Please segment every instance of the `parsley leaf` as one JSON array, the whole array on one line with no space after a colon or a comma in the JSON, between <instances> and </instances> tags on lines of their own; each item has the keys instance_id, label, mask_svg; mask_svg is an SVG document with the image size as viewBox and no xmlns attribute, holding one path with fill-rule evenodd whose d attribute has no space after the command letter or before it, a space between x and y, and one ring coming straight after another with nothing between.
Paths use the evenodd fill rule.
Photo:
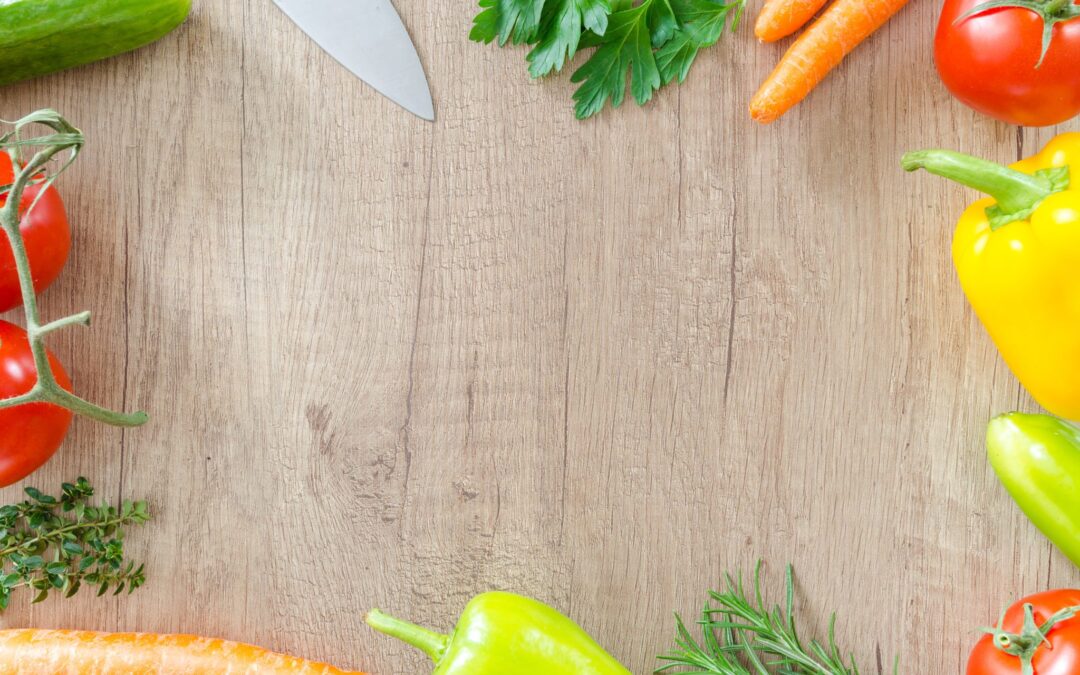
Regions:
<instances>
[{"instance_id":1,"label":"parsley leaf","mask_svg":"<svg viewBox=\"0 0 1080 675\"><path fill-rule=\"evenodd\" d=\"M474 20L474 25L469 38L478 42L489 43L497 39L501 47L511 40L513 44L527 44L535 42L540 26L545 0L480 0L479 4L482 10Z\"/></svg>"},{"instance_id":2,"label":"parsley leaf","mask_svg":"<svg viewBox=\"0 0 1080 675\"><path fill-rule=\"evenodd\" d=\"M542 26L539 33L541 37L536 47L528 54L527 59L530 64L529 71L532 77L537 78L547 75L553 70L561 70L567 61L574 57L578 49L584 29L598 36L606 34L611 7L608 0L555 0L544 7Z\"/></svg>"},{"instance_id":3,"label":"parsley leaf","mask_svg":"<svg viewBox=\"0 0 1080 675\"><path fill-rule=\"evenodd\" d=\"M650 0L647 4L649 5L648 14L648 22L652 37L653 47L660 47L670 40L681 25L672 6L672 0Z\"/></svg>"},{"instance_id":4,"label":"parsley leaf","mask_svg":"<svg viewBox=\"0 0 1080 675\"><path fill-rule=\"evenodd\" d=\"M632 95L639 104L647 103L662 84L653 51L648 19L654 0L646 0L642 4L612 13L603 41L589 59L572 75L571 82L582 83L574 95L577 119L585 119L599 112L610 99L612 107L619 107L623 102L626 86L626 72L630 70L630 87Z\"/></svg>"},{"instance_id":5,"label":"parsley leaf","mask_svg":"<svg viewBox=\"0 0 1080 675\"><path fill-rule=\"evenodd\" d=\"M677 0L677 13L684 23L683 29L679 31L662 47L658 50L656 56L663 83L666 85L677 79L679 83L684 82L699 51L704 48L712 46L721 38L733 11L735 16L731 19L731 32L736 30L746 5L745 0L734 0L728 4L719 4L711 0Z\"/></svg>"},{"instance_id":6,"label":"parsley leaf","mask_svg":"<svg viewBox=\"0 0 1080 675\"><path fill-rule=\"evenodd\" d=\"M476 16L470 38L476 41L534 45L527 57L531 77L538 78L560 70L581 50L594 49L587 60L572 74L571 81L580 85L574 94L576 116L580 119L591 117L608 105L619 107L625 98L627 87L638 104L645 105L661 87L674 81L683 82L701 49L711 46L719 40L730 22L732 32L737 28L746 0L673 0L478 0L482 11Z\"/></svg>"}]
</instances>

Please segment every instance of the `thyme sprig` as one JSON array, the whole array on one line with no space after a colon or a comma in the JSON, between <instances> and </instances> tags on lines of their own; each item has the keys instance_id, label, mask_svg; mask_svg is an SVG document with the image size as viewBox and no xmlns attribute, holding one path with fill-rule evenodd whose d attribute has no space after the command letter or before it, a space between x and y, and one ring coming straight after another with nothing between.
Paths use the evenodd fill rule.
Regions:
<instances>
[{"instance_id":1,"label":"thyme sprig","mask_svg":"<svg viewBox=\"0 0 1080 675\"><path fill-rule=\"evenodd\" d=\"M663 664L655 673L676 672L689 675L860 675L854 656L845 657L835 640L835 615L831 618L827 643L811 640L807 645L799 635L794 616L794 579L792 567L787 568L785 605L769 608L764 601L761 584L761 563L755 568L753 594L747 593L741 573L735 577L726 574L724 590L710 592L698 623L701 627L702 639L696 639L679 615L675 615L677 632L674 649L658 658Z\"/></svg>"},{"instance_id":2,"label":"thyme sprig","mask_svg":"<svg viewBox=\"0 0 1080 675\"><path fill-rule=\"evenodd\" d=\"M11 248L20 281L28 337L36 368L38 381L31 390L22 395L0 400L0 409L32 403L51 403L106 424L123 427L139 426L148 422L148 416L142 412L128 414L112 411L93 404L71 393L59 385L50 366L44 338L53 332L76 325L88 326L91 318L90 312L83 312L43 324L36 301L32 271L20 227L24 214L33 210L38 200L53 183L77 158L86 140L82 133L54 110L40 110L15 122L2 122L12 125L12 130L0 135L0 150L10 153L15 175L11 185L0 185L0 196L7 200L0 209L0 229L5 233ZM36 125L48 127L53 133L30 138L23 138L24 129ZM23 212L23 197L25 190L32 185L41 186L33 203ZM49 172L50 162L60 156L67 156L56 170ZM28 149L37 149L25 163L21 153Z\"/></svg>"},{"instance_id":3,"label":"thyme sprig","mask_svg":"<svg viewBox=\"0 0 1080 675\"><path fill-rule=\"evenodd\" d=\"M124 501L119 508L107 505L95 506L89 504L95 490L84 477L74 483L63 483L61 496L56 498L29 487L25 489L28 499L20 503L0 507L0 610L6 609L15 590L25 588L36 591L33 603L44 601L51 593L60 592L65 597L74 596L84 585L95 587L99 596L111 591L116 595L124 591L132 592L145 583L144 566L125 560L123 543L125 526L143 524L151 518L145 501Z\"/></svg>"}]
</instances>

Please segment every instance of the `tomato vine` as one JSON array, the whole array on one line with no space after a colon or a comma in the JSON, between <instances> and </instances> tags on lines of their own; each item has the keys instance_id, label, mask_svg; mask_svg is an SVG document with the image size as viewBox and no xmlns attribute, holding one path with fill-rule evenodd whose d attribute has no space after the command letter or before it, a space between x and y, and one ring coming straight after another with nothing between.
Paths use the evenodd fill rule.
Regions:
<instances>
[{"instance_id":1,"label":"tomato vine","mask_svg":"<svg viewBox=\"0 0 1080 675\"><path fill-rule=\"evenodd\" d=\"M20 212L24 191L29 185L42 184L37 197L26 211L31 211L56 178L76 160L85 142L83 134L54 110L41 110L14 122L5 122L13 129L0 137L0 149L11 154L14 173L12 184L0 186L0 196L6 195L6 202L0 210L0 227L7 237L17 269L21 290L27 332L37 373L37 383L26 394L0 400L0 410L30 403L44 403L57 405L78 414L113 426L128 427L140 426L149 420L145 412L127 413L117 412L93 404L71 393L59 385L50 365L45 343L46 336L59 330L76 325L89 326L91 317L90 312L82 312L43 324L37 304L31 268L20 227L24 214ZM50 134L23 139L23 130L30 125L39 125L52 129ZM55 159L66 154L66 158L56 171L49 173L47 166ZM34 156L24 163L20 157L25 149L36 149Z\"/></svg>"}]
</instances>

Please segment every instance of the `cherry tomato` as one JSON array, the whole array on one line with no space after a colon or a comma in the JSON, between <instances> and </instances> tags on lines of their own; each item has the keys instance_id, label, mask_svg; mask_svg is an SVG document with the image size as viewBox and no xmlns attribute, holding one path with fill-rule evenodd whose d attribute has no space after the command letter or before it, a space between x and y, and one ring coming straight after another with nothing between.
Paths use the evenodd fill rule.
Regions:
<instances>
[{"instance_id":1,"label":"cherry tomato","mask_svg":"<svg viewBox=\"0 0 1080 675\"><path fill-rule=\"evenodd\" d=\"M73 417L69 410L50 404L35 403L0 410L0 487L9 485L26 477L50 459L63 442ZM0 320L0 399L15 397L27 393L37 381L36 370L27 334L20 327ZM70 390L71 382L59 361L50 352L49 357L53 373L61 387Z\"/></svg>"},{"instance_id":2,"label":"cherry tomato","mask_svg":"<svg viewBox=\"0 0 1080 675\"><path fill-rule=\"evenodd\" d=\"M945 85L958 99L977 110L1011 124L1030 126L1045 126L1061 123L1080 113L1080 18L1057 22L1051 44L1041 65L1037 66L1043 49L1043 19L1033 10L1009 7L990 10L957 22L963 16L987 0L945 0L935 40L935 58L938 70Z\"/></svg>"},{"instance_id":3,"label":"cherry tomato","mask_svg":"<svg viewBox=\"0 0 1080 675\"><path fill-rule=\"evenodd\" d=\"M54 188L49 188L28 215L26 211L40 192L40 186L30 186L24 192L21 202L22 221L20 226L28 256L36 293L40 293L56 280L67 261L71 245L70 229L63 203L59 194ZM14 258L6 237L0 232L0 313L22 305L22 297ZM13 169L10 157L4 152L0 152L0 186L10 184L13 179ZM6 198L0 196L0 207L6 202Z\"/></svg>"},{"instance_id":4,"label":"cherry tomato","mask_svg":"<svg viewBox=\"0 0 1080 675\"><path fill-rule=\"evenodd\" d=\"M1059 621L1045 634L1046 642L1040 641L1036 635L1033 641L1035 651L1032 661L1035 675L1074 675L1080 672L1080 617ZM1001 628L1011 633L1022 633L1024 621L1024 604L1033 604L1035 624L1040 625L1060 610L1080 606L1080 590L1058 590L1033 595L1023 599L1008 609ZM967 668L966 675L1020 675L1023 671L1021 658L1007 653L995 645L993 635L986 634L979 641L971 653Z\"/></svg>"}]
</instances>

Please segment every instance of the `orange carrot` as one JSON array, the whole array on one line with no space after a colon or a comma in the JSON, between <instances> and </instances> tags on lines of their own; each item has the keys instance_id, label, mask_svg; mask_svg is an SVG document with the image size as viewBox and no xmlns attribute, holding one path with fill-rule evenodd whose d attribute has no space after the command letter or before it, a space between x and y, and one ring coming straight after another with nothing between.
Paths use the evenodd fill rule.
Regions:
<instances>
[{"instance_id":1,"label":"orange carrot","mask_svg":"<svg viewBox=\"0 0 1080 675\"><path fill-rule=\"evenodd\" d=\"M750 110L752 118L761 123L771 123L806 97L844 57L907 4L908 0L837 0L792 46L752 100Z\"/></svg>"},{"instance_id":2,"label":"orange carrot","mask_svg":"<svg viewBox=\"0 0 1080 675\"><path fill-rule=\"evenodd\" d=\"M774 42L792 34L804 26L829 0L767 0L757 20L755 27L755 34L762 42Z\"/></svg>"},{"instance_id":3,"label":"orange carrot","mask_svg":"<svg viewBox=\"0 0 1080 675\"><path fill-rule=\"evenodd\" d=\"M0 675L217 675L221 673L237 673L329 675L341 675L346 672L327 665L273 653L253 646L186 635L114 634L72 631L30 630L2 630L0 634Z\"/></svg>"}]
</instances>

